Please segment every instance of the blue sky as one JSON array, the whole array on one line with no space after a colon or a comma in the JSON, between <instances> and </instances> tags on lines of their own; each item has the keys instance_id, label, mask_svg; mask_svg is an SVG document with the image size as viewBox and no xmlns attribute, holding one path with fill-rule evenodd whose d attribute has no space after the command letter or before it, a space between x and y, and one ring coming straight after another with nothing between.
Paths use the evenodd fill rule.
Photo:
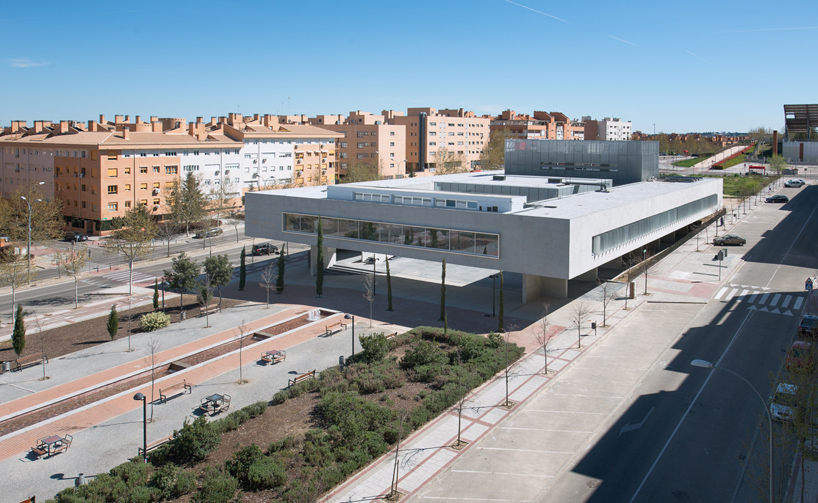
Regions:
<instances>
[{"instance_id":1,"label":"blue sky","mask_svg":"<svg viewBox=\"0 0 818 503\"><path fill-rule=\"evenodd\" d=\"M817 103L818 1L794 0L782 5L767 1L637 1L625 2L529 0L297 1L145 1L135 2L7 2L3 4L4 47L0 70L4 91L0 100L0 124L7 126L11 120L88 120L106 114L196 118L239 113L346 114L350 111L404 110L409 107L461 108L494 115L508 108L524 114L535 110L560 111L573 118L613 116L632 121L634 130L665 132L710 131L741 131L760 126L782 129L784 103Z\"/></svg>"}]
</instances>

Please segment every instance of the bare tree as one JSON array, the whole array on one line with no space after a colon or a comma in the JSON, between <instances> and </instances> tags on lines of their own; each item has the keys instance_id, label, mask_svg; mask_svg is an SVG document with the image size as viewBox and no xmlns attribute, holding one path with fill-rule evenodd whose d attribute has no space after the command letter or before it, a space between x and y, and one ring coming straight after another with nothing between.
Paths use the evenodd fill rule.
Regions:
<instances>
[{"instance_id":1,"label":"bare tree","mask_svg":"<svg viewBox=\"0 0 818 503\"><path fill-rule=\"evenodd\" d=\"M269 299L271 290L276 289L276 285L278 274L275 265L271 262L263 271L261 276L262 282L259 283L260 286L266 290L266 305L265 309L269 308L270 303Z\"/></svg>"},{"instance_id":2,"label":"bare tree","mask_svg":"<svg viewBox=\"0 0 818 503\"><path fill-rule=\"evenodd\" d=\"M128 211L124 217L124 226L114 232L104 245L106 252L113 254L122 254L128 262L129 270L129 297L132 293L133 275L134 262L149 253L152 249L152 241L156 233L156 227L153 218L145 206L141 205Z\"/></svg>"},{"instance_id":3,"label":"bare tree","mask_svg":"<svg viewBox=\"0 0 818 503\"><path fill-rule=\"evenodd\" d=\"M209 321L210 306L214 296L213 293L213 287L211 286L209 277L206 274L204 280L199 285L197 299L202 311L205 315L206 320L206 324L205 328L210 328Z\"/></svg>"},{"instance_id":4,"label":"bare tree","mask_svg":"<svg viewBox=\"0 0 818 503\"><path fill-rule=\"evenodd\" d=\"M372 275L366 275L364 282L365 292L363 296L370 304L370 328L372 328L373 306L375 298L374 291L374 274Z\"/></svg>"},{"instance_id":5,"label":"bare tree","mask_svg":"<svg viewBox=\"0 0 818 503\"><path fill-rule=\"evenodd\" d=\"M510 336L512 331L517 328L512 326L511 330L507 331L503 337L503 349L505 365L504 373L505 389L505 401L504 406L508 408L512 407L512 404L509 399L509 383L511 363L508 350L510 343Z\"/></svg>"},{"instance_id":6,"label":"bare tree","mask_svg":"<svg viewBox=\"0 0 818 503\"><path fill-rule=\"evenodd\" d=\"M609 284L610 283L606 282L602 284L603 296L602 300L603 312L603 319L602 326L607 328L607 317L606 319L608 305L609 305L611 301L615 299L617 295L618 289L612 289L610 292L608 288Z\"/></svg>"},{"instance_id":7,"label":"bare tree","mask_svg":"<svg viewBox=\"0 0 818 503\"><path fill-rule=\"evenodd\" d=\"M547 375L548 371L547 365L548 361L548 344L556 337L556 333L550 334L549 333L550 322L548 317L549 307L546 302L543 306L543 311L537 327L534 330L534 335L535 339L542 349L544 358L544 374Z\"/></svg>"},{"instance_id":8,"label":"bare tree","mask_svg":"<svg viewBox=\"0 0 818 503\"><path fill-rule=\"evenodd\" d=\"M246 321L243 319L241 323L238 327L239 333L235 337L239 343L239 364L240 378L237 384L243 384L249 381L243 380L242 357L242 353L244 340L250 328L246 325Z\"/></svg>"},{"instance_id":9,"label":"bare tree","mask_svg":"<svg viewBox=\"0 0 818 503\"><path fill-rule=\"evenodd\" d=\"M28 283L30 277L28 273L27 262L16 254L10 254L4 259L0 260L0 285L5 286L10 286L12 294L11 302L12 312L12 320L14 317L15 295L18 288Z\"/></svg>"},{"instance_id":10,"label":"bare tree","mask_svg":"<svg viewBox=\"0 0 818 503\"><path fill-rule=\"evenodd\" d=\"M587 305L583 301L573 306L570 312L572 327L577 328L578 338L578 348L581 348L581 332L582 326L587 320L591 312Z\"/></svg>"},{"instance_id":11,"label":"bare tree","mask_svg":"<svg viewBox=\"0 0 818 503\"><path fill-rule=\"evenodd\" d=\"M245 221L245 213L243 212L235 210L230 212L227 218L227 223L233 226L236 236L236 242L239 243L238 226Z\"/></svg>"},{"instance_id":12,"label":"bare tree","mask_svg":"<svg viewBox=\"0 0 818 503\"><path fill-rule=\"evenodd\" d=\"M399 476L399 457L400 447L403 435L403 424L408 416L408 412L402 412L400 415L399 422L398 439L395 451L395 459L393 469L392 481L391 481L389 498L396 501L399 496L398 488Z\"/></svg>"},{"instance_id":13,"label":"bare tree","mask_svg":"<svg viewBox=\"0 0 818 503\"><path fill-rule=\"evenodd\" d=\"M62 264L62 268L65 273L73 278L75 289L75 309L78 309L78 277L90 260L89 256L84 249L75 251L71 251Z\"/></svg>"},{"instance_id":14,"label":"bare tree","mask_svg":"<svg viewBox=\"0 0 818 503\"><path fill-rule=\"evenodd\" d=\"M42 376L41 380L46 380L49 378L46 374L46 363L47 361L45 355L44 337L41 324L40 316L36 314L34 316L34 322L40 337L41 347L43 378Z\"/></svg>"},{"instance_id":15,"label":"bare tree","mask_svg":"<svg viewBox=\"0 0 818 503\"><path fill-rule=\"evenodd\" d=\"M70 255L70 251L66 250L57 249L54 253L52 257L51 263L56 266L58 273L58 279L61 278L61 274L63 267L63 263L67 260Z\"/></svg>"},{"instance_id":16,"label":"bare tree","mask_svg":"<svg viewBox=\"0 0 818 503\"><path fill-rule=\"evenodd\" d=\"M166 256L170 258L170 240L181 234L181 228L175 222L167 221L158 225L156 231L156 236L166 242L167 248Z\"/></svg>"},{"instance_id":17,"label":"bare tree","mask_svg":"<svg viewBox=\"0 0 818 503\"><path fill-rule=\"evenodd\" d=\"M145 364L149 366L150 370L151 388L151 412L149 421L152 422L154 413L154 402L155 398L154 396L156 372L155 372L158 361L158 353L161 346L159 342L152 337L147 348L148 354L144 359Z\"/></svg>"},{"instance_id":18,"label":"bare tree","mask_svg":"<svg viewBox=\"0 0 818 503\"><path fill-rule=\"evenodd\" d=\"M458 374L458 386L460 395L461 395L455 406L455 410L457 411L458 419L458 428L457 439L455 444L451 447L458 450L463 448L468 443L461 440L461 431L462 415L463 411L469 402L469 393L464 378L464 374L461 370ZM458 350L457 356L458 360L458 366L462 365L462 360L459 347Z\"/></svg>"}]
</instances>

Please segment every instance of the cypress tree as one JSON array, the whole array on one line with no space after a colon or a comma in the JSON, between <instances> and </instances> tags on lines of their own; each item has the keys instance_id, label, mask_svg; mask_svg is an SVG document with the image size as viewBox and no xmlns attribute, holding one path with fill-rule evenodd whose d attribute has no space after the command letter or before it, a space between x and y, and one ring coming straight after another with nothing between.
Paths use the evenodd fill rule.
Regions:
<instances>
[{"instance_id":1,"label":"cypress tree","mask_svg":"<svg viewBox=\"0 0 818 503\"><path fill-rule=\"evenodd\" d=\"M318 297L321 297L323 290L324 263L323 244L323 237L322 220L319 215L317 230L316 279L316 293Z\"/></svg>"},{"instance_id":2,"label":"cypress tree","mask_svg":"<svg viewBox=\"0 0 818 503\"><path fill-rule=\"evenodd\" d=\"M446 270L446 262L445 257L442 262L442 270L441 291L440 314L439 321L444 321L445 317L445 302L446 288L445 284Z\"/></svg>"},{"instance_id":3,"label":"cypress tree","mask_svg":"<svg viewBox=\"0 0 818 503\"><path fill-rule=\"evenodd\" d=\"M498 328L498 332L504 332L504 279L502 271L500 274L500 286L499 305Z\"/></svg>"},{"instance_id":4,"label":"cypress tree","mask_svg":"<svg viewBox=\"0 0 818 503\"><path fill-rule=\"evenodd\" d=\"M112 305L109 315L107 323L107 330L110 337L112 341L113 341L118 331L119 323L119 318L118 314L116 310L116 305Z\"/></svg>"},{"instance_id":5,"label":"cypress tree","mask_svg":"<svg viewBox=\"0 0 818 503\"><path fill-rule=\"evenodd\" d=\"M159 307L159 302L158 283L158 279L155 278L155 280L154 291L152 300L153 306L154 311L158 311Z\"/></svg>"},{"instance_id":6,"label":"cypress tree","mask_svg":"<svg viewBox=\"0 0 818 503\"><path fill-rule=\"evenodd\" d=\"M243 291L245 287L246 279L246 247L243 247L240 256L240 260L239 283L239 291Z\"/></svg>"},{"instance_id":7,"label":"cypress tree","mask_svg":"<svg viewBox=\"0 0 818 503\"><path fill-rule=\"evenodd\" d=\"M389 263L388 256L387 254L386 261L386 270L387 292L387 296L388 306L387 311L393 311L392 298L391 279L390 268Z\"/></svg>"},{"instance_id":8,"label":"cypress tree","mask_svg":"<svg viewBox=\"0 0 818 503\"><path fill-rule=\"evenodd\" d=\"M276 289L277 293L281 294L284 289L284 282L285 260L285 253L283 247L278 258L278 273L276 279Z\"/></svg>"},{"instance_id":9,"label":"cypress tree","mask_svg":"<svg viewBox=\"0 0 818 503\"><path fill-rule=\"evenodd\" d=\"M15 317L14 327L12 335L12 345L15 352L18 357L23 351L25 347L25 339L26 331L23 318L24 316L22 305L18 304Z\"/></svg>"}]
</instances>

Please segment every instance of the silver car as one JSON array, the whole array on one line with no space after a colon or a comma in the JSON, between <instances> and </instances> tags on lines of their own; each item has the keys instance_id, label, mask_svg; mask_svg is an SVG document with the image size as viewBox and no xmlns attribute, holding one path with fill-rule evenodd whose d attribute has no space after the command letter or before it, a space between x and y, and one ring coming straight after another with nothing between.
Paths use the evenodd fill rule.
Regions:
<instances>
[{"instance_id":1,"label":"silver car","mask_svg":"<svg viewBox=\"0 0 818 503\"><path fill-rule=\"evenodd\" d=\"M713 244L717 246L732 245L742 245L746 244L746 239L737 235L728 234L720 237L714 238Z\"/></svg>"},{"instance_id":2,"label":"silver car","mask_svg":"<svg viewBox=\"0 0 818 503\"><path fill-rule=\"evenodd\" d=\"M784 185L786 187L795 188L799 188L803 186L805 184L799 179L792 179L787 181L786 181Z\"/></svg>"}]
</instances>

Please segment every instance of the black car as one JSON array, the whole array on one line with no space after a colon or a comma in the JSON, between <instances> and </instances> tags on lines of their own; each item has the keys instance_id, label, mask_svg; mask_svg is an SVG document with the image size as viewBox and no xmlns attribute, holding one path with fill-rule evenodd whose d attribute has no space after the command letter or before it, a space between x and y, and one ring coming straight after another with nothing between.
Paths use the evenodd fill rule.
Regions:
<instances>
[{"instance_id":1,"label":"black car","mask_svg":"<svg viewBox=\"0 0 818 503\"><path fill-rule=\"evenodd\" d=\"M65 234L64 239L65 241L76 242L82 242L88 240L88 235L81 233L69 232Z\"/></svg>"},{"instance_id":2,"label":"black car","mask_svg":"<svg viewBox=\"0 0 818 503\"><path fill-rule=\"evenodd\" d=\"M261 244L253 245L252 252L253 255L265 255L274 254L278 253L278 247L270 243L263 243Z\"/></svg>"},{"instance_id":3,"label":"black car","mask_svg":"<svg viewBox=\"0 0 818 503\"><path fill-rule=\"evenodd\" d=\"M769 197L764 200L768 203L785 203L789 201L789 197L782 195L776 195Z\"/></svg>"}]
</instances>

